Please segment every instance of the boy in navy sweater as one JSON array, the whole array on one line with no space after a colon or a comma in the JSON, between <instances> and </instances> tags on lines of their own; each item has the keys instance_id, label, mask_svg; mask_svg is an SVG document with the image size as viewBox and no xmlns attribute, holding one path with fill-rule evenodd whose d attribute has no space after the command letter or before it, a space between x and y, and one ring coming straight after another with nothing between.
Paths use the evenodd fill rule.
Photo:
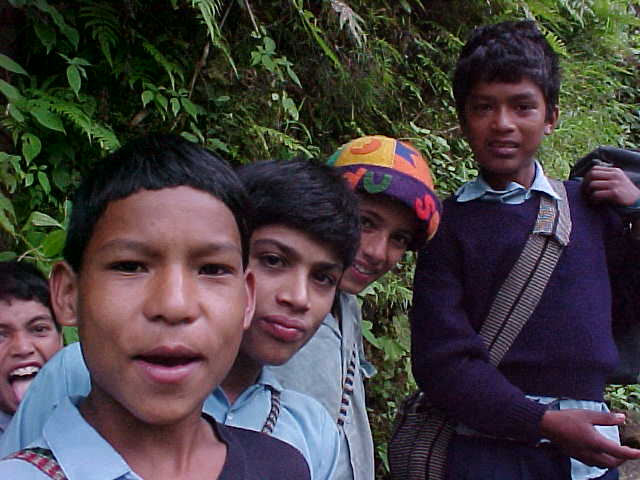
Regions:
<instances>
[{"instance_id":1,"label":"boy in navy sweater","mask_svg":"<svg viewBox=\"0 0 640 480\"><path fill-rule=\"evenodd\" d=\"M606 378L618 359L611 333L611 298L608 269L615 269L634 248L619 216L606 205L630 206L638 203L640 192L619 168L594 167L582 182L565 182L573 226L571 237L537 307L497 369L489 364L487 348L478 334L497 292L519 256L535 222L541 195L559 199L534 157L544 136L552 132L558 119L559 68L557 58L533 22L505 22L476 29L462 51L454 77L454 93L461 126L475 156L481 176L465 185L446 201L440 231L419 257L414 286L414 302L411 315L414 377L429 399L459 423L447 459L447 479L617 479L615 467L627 459L640 458L640 451L618 445L617 428L624 416L609 414L601 399Z\"/></svg>"}]
</instances>

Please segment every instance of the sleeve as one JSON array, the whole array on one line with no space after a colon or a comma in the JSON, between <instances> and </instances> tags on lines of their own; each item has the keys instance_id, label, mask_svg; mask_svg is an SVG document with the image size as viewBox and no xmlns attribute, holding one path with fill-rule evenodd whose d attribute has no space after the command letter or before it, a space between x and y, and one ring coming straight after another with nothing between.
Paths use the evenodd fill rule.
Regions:
<instances>
[{"instance_id":1,"label":"sleeve","mask_svg":"<svg viewBox=\"0 0 640 480\"><path fill-rule=\"evenodd\" d=\"M9 425L0 439L0 456L3 457L24 448L31 443L41 437L44 424L62 399L68 396L87 395L90 389L90 381L88 372L83 359L79 343L74 343L62 349L47 362L34 379L13 418Z\"/></svg>"},{"instance_id":2,"label":"sleeve","mask_svg":"<svg viewBox=\"0 0 640 480\"><path fill-rule=\"evenodd\" d=\"M471 325L464 307L463 263L464 255L461 245L454 234L445 214L438 232L427 248L419 253L414 280L414 295L410 316L412 339L412 366L415 379L430 401L460 423L486 434L529 442L534 442L540 439L539 425L546 407L527 398L522 391L508 381L498 370L489 363L487 350L482 339Z\"/></svg>"}]
</instances>

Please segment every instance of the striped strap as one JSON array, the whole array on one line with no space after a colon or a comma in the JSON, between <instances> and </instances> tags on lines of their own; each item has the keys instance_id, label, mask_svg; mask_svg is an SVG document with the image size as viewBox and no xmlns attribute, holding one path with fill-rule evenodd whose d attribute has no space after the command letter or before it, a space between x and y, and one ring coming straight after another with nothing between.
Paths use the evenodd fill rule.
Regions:
<instances>
[{"instance_id":1,"label":"striped strap","mask_svg":"<svg viewBox=\"0 0 640 480\"><path fill-rule=\"evenodd\" d=\"M356 368L356 363L357 359L356 355L357 349L357 344L354 342L343 386L341 401L337 422L338 426L343 426L348 415L348 411L353 393L354 387L354 380Z\"/></svg>"},{"instance_id":2,"label":"striped strap","mask_svg":"<svg viewBox=\"0 0 640 480\"><path fill-rule=\"evenodd\" d=\"M16 459L25 461L31 464L53 480L68 480L54 456L51 450L42 448L35 447L21 450L6 457L6 459Z\"/></svg>"},{"instance_id":3,"label":"striped strap","mask_svg":"<svg viewBox=\"0 0 640 480\"><path fill-rule=\"evenodd\" d=\"M271 408L269 413L261 430L264 433L271 435L273 432L277 423L280 413L281 407L280 392L273 388L268 387L270 391L271 395Z\"/></svg>"},{"instance_id":4,"label":"striped strap","mask_svg":"<svg viewBox=\"0 0 640 480\"><path fill-rule=\"evenodd\" d=\"M566 191L562 182L551 180L552 185L562 199L557 201L546 195L541 195L539 214L533 231L530 235L520 256L496 296L480 332L489 351L490 363L496 367L509 349L537 306L559 259L563 249L568 244L571 228L571 221Z\"/></svg>"}]
</instances>

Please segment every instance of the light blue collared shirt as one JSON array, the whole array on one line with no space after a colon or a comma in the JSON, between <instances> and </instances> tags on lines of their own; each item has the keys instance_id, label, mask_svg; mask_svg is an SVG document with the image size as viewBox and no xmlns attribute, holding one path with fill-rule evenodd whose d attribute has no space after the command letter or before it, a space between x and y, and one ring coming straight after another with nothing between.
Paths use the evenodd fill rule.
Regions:
<instances>
[{"instance_id":1,"label":"light blue collared shirt","mask_svg":"<svg viewBox=\"0 0 640 480\"><path fill-rule=\"evenodd\" d=\"M76 406L82 397L65 398L60 401L57 407L43 427L40 438L30 445L51 450L64 471L69 480L144 480L134 473L126 462L100 434L83 419ZM16 480L50 480L49 476L39 470L33 465L23 460L11 459L0 461L0 478Z\"/></svg>"},{"instance_id":2,"label":"light blue collared shirt","mask_svg":"<svg viewBox=\"0 0 640 480\"><path fill-rule=\"evenodd\" d=\"M558 200L561 198L555 191L543 171L542 167L538 161L535 161L535 169L534 178L531 187L527 188L516 182L510 182L508 186L503 190L498 191L493 189L480 175L474 179L462 185L456 192L456 201L461 203L479 199L483 201L501 202L507 204L520 204L529 199L534 192L544 193Z\"/></svg>"},{"instance_id":3,"label":"light blue collared shirt","mask_svg":"<svg viewBox=\"0 0 640 480\"><path fill-rule=\"evenodd\" d=\"M312 480L331 480L338 459L340 439L336 425L323 407L313 399L303 394L283 389L273 376L263 372L257 383L245 390L231 407L222 389L217 389L205 399L203 411L221 423L260 431L271 408L270 386L281 392L281 411L272 436L295 447L303 454L309 465ZM64 348L49 360L34 379L6 431L0 439L0 456L3 457L26 446L41 436L43 427L54 410L69 397L89 395L90 379L78 342Z\"/></svg>"}]
</instances>

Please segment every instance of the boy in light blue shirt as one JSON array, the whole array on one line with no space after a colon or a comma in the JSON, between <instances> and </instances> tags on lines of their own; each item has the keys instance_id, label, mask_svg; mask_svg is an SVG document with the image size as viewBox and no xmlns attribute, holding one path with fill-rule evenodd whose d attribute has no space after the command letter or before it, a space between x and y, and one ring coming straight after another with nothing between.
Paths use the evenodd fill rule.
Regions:
<instances>
[{"instance_id":1,"label":"boy in light blue shirt","mask_svg":"<svg viewBox=\"0 0 640 480\"><path fill-rule=\"evenodd\" d=\"M52 302L56 317L63 325L78 326L83 356L91 376L88 396L63 397L41 430L42 436L27 448L0 462L0 478L25 479L51 478L75 480L100 479L274 479L309 479L307 460L293 447L272 437L252 431L222 425L202 412L204 400L227 374L236 357L244 330L249 326L255 306L254 276L247 268L250 230L246 216L248 209L246 191L229 166L200 147L176 136L154 135L130 143L100 163L77 191L63 261L54 267L51 280Z\"/></svg>"},{"instance_id":2,"label":"boy in light blue shirt","mask_svg":"<svg viewBox=\"0 0 640 480\"><path fill-rule=\"evenodd\" d=\"M311 337L332 305L336 286L345 267L350 263L358 243L359 229L356 199L333 169L308 162L279 162L271 161L246 166L240 172L241 179L247 188L256 211L255 230L251 238L249 266L256 278L257 306L252 327L245 333L239 356L221 388L215 389L205 402L203 410L225 424L264 431L294 446L303 453L310 466L312 478L321 479L332 478L338 456L339 446L338 432L333 420L320 404L306 395L284 389L272 374L261 368L264 364L282 364ZM72 345L56 356L28 398L3 442L3 452L7 453L19 448L35 436L59 399L87 391L89 386L79 347Z\"/></svg>"}]
</instances>

